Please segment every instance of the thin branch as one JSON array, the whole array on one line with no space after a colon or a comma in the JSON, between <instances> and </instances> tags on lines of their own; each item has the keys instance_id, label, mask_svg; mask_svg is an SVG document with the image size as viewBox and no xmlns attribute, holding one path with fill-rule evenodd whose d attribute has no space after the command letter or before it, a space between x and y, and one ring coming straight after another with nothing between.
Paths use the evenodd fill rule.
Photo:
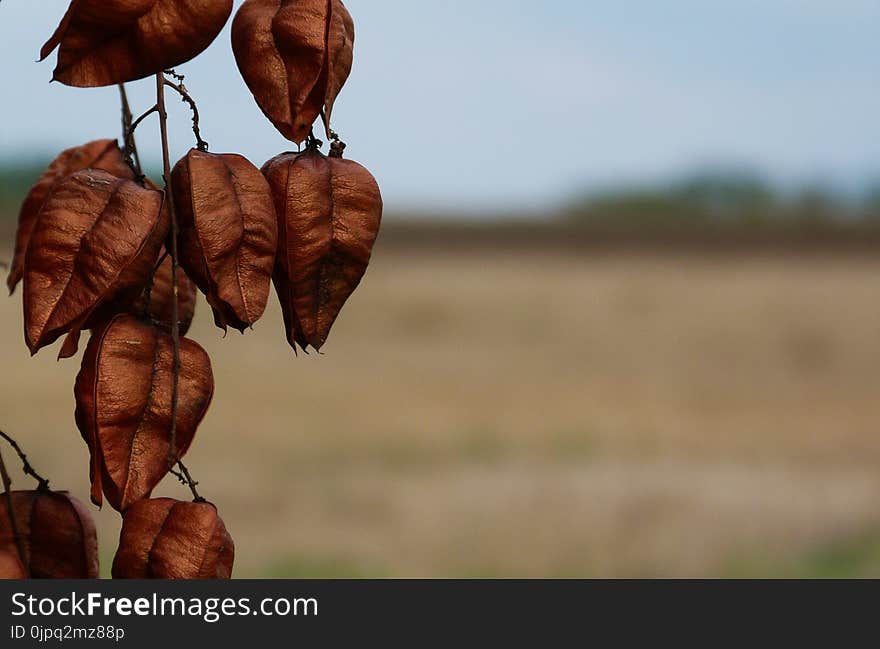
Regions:
<instances>
[{"instance_id":1,"label":"thin branch","mask_svg":"<svg viewBox=\"0 0 880 649\"><path fill-rule=\"evenodd\" d=\"M131 161L133 152L136 155L137 150L134 135L137 128L144 120L152 114L159 112L159 106L155 105L144 113L131 123L125 134L125 146L122 154L131 167ZM140 178L144 177L138 161L135 171Z\"/></svg>"},{"instance_id":2,"label":"thin branch","mask_svg":"<svg viewBox=\"0 0 880 649\"><path fill-rule=\"evenodd\" d=\"M131 160L126 159L139 177L143 175L142 168L132 126L133 117L128 98L126 88L124 83L119 83L118 86L120 95L122 115L122 131L125 149L130 150L130 154L133 154L133 166Z\"/></svg>"},{"instance_id":3,"label":"thin branch","mask_svg":"<svg viewBox=\"0 0 880 649\"><path fill-rule=\"evenodd\" d=\"M168 140L167 115L164 90L167 80L163 72L156 74L157 100L157 107L159 115L163 157L163 172L166 201L169 208L171 223L171 231L170 235L171 245L170 253L172 262L172 314L171 331L173 347L173 368L171 410L170 439L168 462L169 469L179 461L177 446L177 427L180 367L179 295L178 280L178 236L179 230L172 192L170 154Z\"/></svg>"},{"instance_id":4,"label":"thin branch","mask_svg":"<svg viewBox=\"0 0 880 649\"><path fill-rule=\"evenodd\" d=\"M197 143L197 148L201 151L207 151L209 146L207 142L202 139L200 131L200 114L196 102L189 93L183 83L183 76L175 74L173 70L168 72L180 80L180 83L175 83L165 78L164 85L174 90L180 95L183 102L188 104L192 112L193 130Z\"/></svg>"},{"instance_id":5,"label":"thin branch","mask_svg":"<svg viewBox=\"0 0 880 649\"><path fill-rule=\"evenodd\" d=\"M194 497L194 502L206 502L204 498L200 496L196 488L199 483L193 479L187 467L179 460L177 460L177 465L180 470L178 471L172 468L170 469L170 473L174 475L181 483L189 487Z\"/></svg>"},{"instance_id":6,"label":"thin branch","mask_svg":"<svg viewBox=\"0 0 880 649\"><path fill-rule=\"evenodd\" d=\"M38 481L38 490L43 491L48 490L49 484L49 480L43 477L35 471L29 462L26 455L22 450L17 442L10 436L0 429L0 437L9 443L18 456L22 463L22 470L24 474L29 476Z\"/></svg>"},{"instance_id":7,"label":"thin branch","mask_svg":"<svg viewBox=\"0 0 880 649\"><path fill-rule=\"evenodd\" d=\"M7 508L7 513L10 521L12 533L15 541L22 565L24 568L28 577L30 576L29 571L26 551L22 537L20 533L14 511L11 489L11 481L1 451L0 453L0 477L2 480Z\"/></svg>"}]
</instances>

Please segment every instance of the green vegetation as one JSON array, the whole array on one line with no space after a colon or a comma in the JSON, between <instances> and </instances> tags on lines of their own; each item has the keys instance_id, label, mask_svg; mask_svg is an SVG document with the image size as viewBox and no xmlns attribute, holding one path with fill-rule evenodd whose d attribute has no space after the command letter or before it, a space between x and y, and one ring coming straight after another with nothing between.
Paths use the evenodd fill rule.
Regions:
<instances>
[{"instance_id":1,"label":"green vegetation","mask_svg":"<svg viewBox=\"0 0 880 649\"><path fill-rule=\"evenodd\" d=\"M18 206L30 187L45 169L48 161L28 160L14 166L0 166L0 214L7 214L17 211Z\"/></svg>"},{"instance_id":2,"label":"green vegetation","mask_svg":"<svg viewBox=\"0 0 880 649\"><path fill-rule=\"evenodd\" d=\"M847 197L821 186L807 185L793 191L782 191L757 175L739 173L703 173L664 185L644 187L627 186L586 196L572 203L564 213L573 222L604 227L664 227L786 225L792 226L837 223L860 223L880 220L880 184L875 185L855 197Z\"/></svg>"}]
</instances>

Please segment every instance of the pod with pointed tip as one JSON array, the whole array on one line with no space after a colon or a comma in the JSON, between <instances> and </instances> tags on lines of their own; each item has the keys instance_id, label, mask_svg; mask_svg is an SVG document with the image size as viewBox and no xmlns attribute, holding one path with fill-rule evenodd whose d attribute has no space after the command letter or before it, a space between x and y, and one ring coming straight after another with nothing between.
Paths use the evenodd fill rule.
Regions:
<instances>
[{"instance_id":1,"label":"pod with pointed tip","mask_svg":"<svg viewBox=\"0 0 880 649\"><path fill-rule=\"evenodd\" d=\"M277 230L275 209L269 185L258 169L242 156L234 154L214 154L193 149L175 165L172 174L173 195L180 225L179 244L180 263L206 297L213 310L216 325L225 330L228 325L242 332L254 324L263 314L268 300L277 244Z\"/></svg>"},{"instance_id":2,"label":"pod with pointed tip","mask_svg":"<svg viewBox=\"0 0 880 649\"><path fill-rule=\"evenodd\" d=\"M246 0L236 14L232 28L232 46L240 72L260 108L283 136L297 143L303 142L309 134L316 119L323 113L325 128L329 134L332 110L336 99L351 72L355 34L353 20L341 0Z\"/></svg>"},{"instance_id":3,"label":"pod with pointed tip","mask_svg":"<svg viewBox=\"0 0 880 649\"><path fill-rule=\"evenodd\" d=\"M25 263L23 299L26 342L32 354L67 333L67 338L58 356L66 359L76 353L80 332L107 316L100 311L101 306L133 302L140 294L151 273L169 228L168 210L162 209L164 197L161 191L149 189L99 170L84 170L69 176L58 184L46 199L29 242Z\"/></svg>"},{"instance_id":4,"label":"pod with pointed tip","mask_svg":"<svg viewBox=\"0 0 880 649\"><path fill-rule=\"evenodd\" d=\"M331 328L344 304L358 286L366 271L380 226L383 206L380 190L373 176L357 162L322 155L319 151L311 149L301 154L282 154L267 162L263 169L271 187L278 217L279 241L274 274L274 284L281 304L289 343L295 349L297 344L305 351L310 344L316 350L323 346Z\"/></svg>"},{"instance_id":5,"label":"pod with pointed tip","mask_svg":"<svg viewBox=\"0 0 880 649\"><path fill-rule=\"evenodd\" d=\"M231 14L234 0L78 0L73 0L55 32L41 49L40 60L44 60L57 48L59 52L53 79L70 86L83 87L99 87L140 79L187 62L207 48L220 32Z\"/></svg>"},{"instance_id":6,"label":"pod with pointed tip","mask_svg":"<svg viewBox=\"0 0 880 649\"><path fill-rule=\"evenodd\" d=\"M140 499L147 498L169 471L170 431L174 366L172 337L149 323L127 314L119 314L91 336L75 386L77 425L90 451L91 500L99 507L103 501L102 492L114 510L123 511ZM176 439L177 457L185 455L211 402L214 386L211 364L206 352L194 341L183 338L180 342L180 366Z\"/></svg>"}]
</instances>

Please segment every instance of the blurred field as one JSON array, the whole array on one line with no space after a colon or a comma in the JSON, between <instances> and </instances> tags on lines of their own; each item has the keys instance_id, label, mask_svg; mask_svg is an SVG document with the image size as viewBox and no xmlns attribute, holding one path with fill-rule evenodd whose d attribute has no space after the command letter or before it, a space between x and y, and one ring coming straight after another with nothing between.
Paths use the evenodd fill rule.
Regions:
<instances>
[{"instance_id":1,"label":"blurred field","mask_svg":"<svg viewBox=\"0 0 880 649\"><path fill-rule=\"evenodd\" d=\"M204 301L192 334L213 356L217 386L215 402L187 459L205 495L217 503L237 543L236 577L347 577L880 576L880 260L861 254L702 254L671 249L637 254L542 248L406 247L383 245L361 290L346 307L323 356L297 357L285 346L277 304L245 339L214 330ZM85 500L87 492L87 453L74 426L72 388L78 361L56 363L53 348L30 360L22 340L19 299L0 300L0 425L20 438L41 470ZM107 572L119 525L113 511L98 514ZM187 492L169 479L156 493L185 497Z\"/></svg>"}]
</instances>

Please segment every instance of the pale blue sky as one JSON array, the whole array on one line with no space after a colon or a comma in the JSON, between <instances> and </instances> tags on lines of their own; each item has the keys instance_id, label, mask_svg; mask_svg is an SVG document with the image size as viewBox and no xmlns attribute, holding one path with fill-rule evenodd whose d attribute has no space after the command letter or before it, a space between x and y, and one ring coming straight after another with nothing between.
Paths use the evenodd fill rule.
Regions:
<instances>
[{"instance_id":1,"label":"pale blue sky","mask_svg":"<svg viewBox=\"0 0 880 649\"><path fill-rule=\"evenodd\" d=\"M785 181L812 180L853 186L880 173L880 1L868 0L346 0L358 28L355 68L335 110L335 125L349 143L349 156L366 164L380 180L389 207L463 208L532 207L560 202L583 188L668 177L704 164L743 164ZM64 12L67 0L4 0L0 5L0 41L4 87L0 141L4 157L51 152L92 138L118 134L118 103L115 89L79 90L48 83L55 60L36 65L37 52ZM239 77L230 51L228 28L202 57L180 68L203 111L203 132L215 152L238 151L258 163L289 147L260 113ZM178 156L189 146L188 116L182 105L173 112L172 132ZM152 122L139 135L147 161L159 160ZM151 81L132 83L136 108L151 106Z\"/></svg>"}]
</instances>

